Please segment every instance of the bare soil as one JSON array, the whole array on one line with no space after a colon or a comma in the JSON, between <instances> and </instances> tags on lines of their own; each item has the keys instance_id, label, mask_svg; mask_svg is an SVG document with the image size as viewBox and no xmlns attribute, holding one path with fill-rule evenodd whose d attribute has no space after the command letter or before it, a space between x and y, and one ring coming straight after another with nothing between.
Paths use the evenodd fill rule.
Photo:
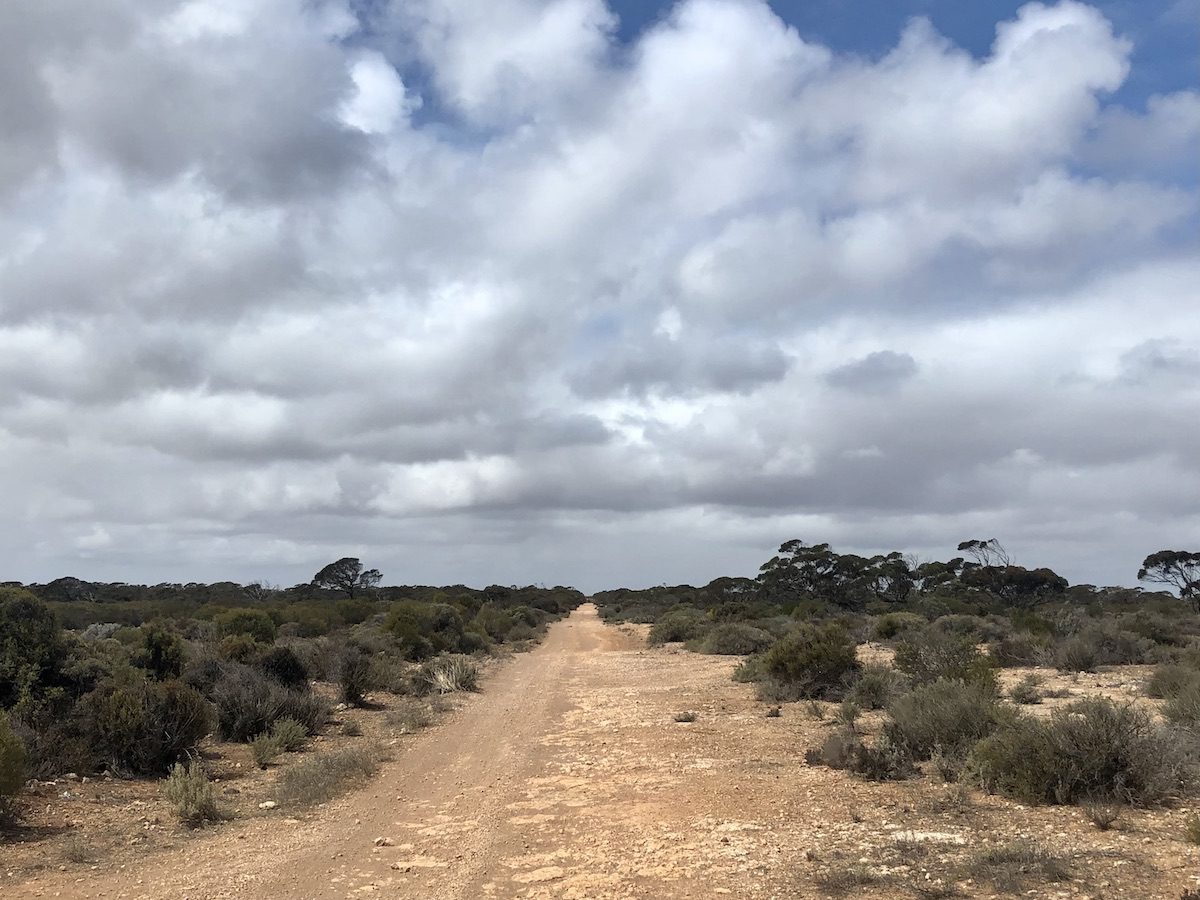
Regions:
<instances>
[{"instance_id":1,"label":"bare soil","mask_svg":"<svg viewBox=\"0 0 1200 900\"><path fill-rule=\"evenodd\" d=\"M1027 808L924 778L877 785L803 761L833 726L833 705L819 718L803 704L788 705L771 719L751 688L728 678L737 659L644 648L644 628L605 626L589 604L553 627L541 647L503 663L444 723L412 737L387 736L383 715L361 714L364 737L328 739L395 741L380 774L353 793L316 810L257 809L273 775L231 767L230 782L243 781L242 817L193 833L174 825L158 799L129 799L145 786L123 782L59 783L23 844L0 844L0 896L83 898L482 898L919 897L1174 898L1200 882L1200 849L1183 840L1183 823L1194 807L1122 813L1114 829L1099 831L1080 808ZM1056 881L1035 866L1001 871L969 864L980 852L1022 841L1040 843L1062 860ZM1047 672L1047 685L1083 694L1137 696L1142 672L1115 671L1071 680ZM140 824L143 842L129 844L129 803L146 803ZM878 713L864 718L865 731L877 727ZM693 722L674 721L685 710L697 714ZM80 792L80 800L62 800L61 791Z\"/></svg>"}]
</instances>

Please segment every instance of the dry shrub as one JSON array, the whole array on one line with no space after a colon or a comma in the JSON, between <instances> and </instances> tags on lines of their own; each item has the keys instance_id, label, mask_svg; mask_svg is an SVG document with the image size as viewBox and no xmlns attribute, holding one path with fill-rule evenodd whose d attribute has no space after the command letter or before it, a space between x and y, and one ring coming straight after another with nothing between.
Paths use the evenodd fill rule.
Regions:
<instances>
[{"instance_id":1,"label":"dry shrub","mask_svg":"<svg viewBox=\"0 0 1200 900\"><path fill-rule=\"evenodd\" d=\"M424 692L444 694L462 691L478 691L479 669L476 663L468 656L457 654L447 654L423 664L418 674L418 682L424 687Z\"/></svg>"},{"instance_id":2,"label":"dry shrub","mask_svg":"<svg viewBox=\"0 0 1200 900\"><path fill-rule=\"evenodd\" d=\"M401 697L387 713L385 717L389 726L403 733L414 733L432 724L433 720L432 712L424 702L411 697Z\"/></svg>"},{"instance_id":3,"label":"dry shrub","mask_svg":"<svg viewBox=\"0 0 1200 900\"><path fill-rule=\"evenodd\" d=\"M1196 761L1178 735L1157 724L1150 713L1129 704L1119 704L1107 699L1093 698L1076 702L1053 713L1049 720L1018 715L972 749L968 762L969 775L985 789L1027 803L1065 804L1103 801L1145 806L1170 801L1196 787Z\"/></svg>"},{"instance_id":4,"label":"dry shrub","mask_svg":"<svg viewBox=\"0 0 1200 900\"><path fill-rule=\"evenodd\" d=\"M990 685L985 682L968 683L963 681L943 679L917 688L896 700L889 709L889 719L884 726L884 733L900 748L915 760L929 759L936 749L949 753L963 752L973 744L993 731L1004 714Z\"/></svg>"},{"instance_id":5,"label":"dry shrub","mask_svg":"<svg viewBox=\"0 0 1200 900\"><path fill-rule=\"evenodd\" d=\"M303 807L328 801L355 782L361 782L374 773L378 766L378 749L368 746L355 746L342 749L328 754L311 756L283 769L276 784L275 793L279 803L292 807Z\"/></svg>"}]
</instances>

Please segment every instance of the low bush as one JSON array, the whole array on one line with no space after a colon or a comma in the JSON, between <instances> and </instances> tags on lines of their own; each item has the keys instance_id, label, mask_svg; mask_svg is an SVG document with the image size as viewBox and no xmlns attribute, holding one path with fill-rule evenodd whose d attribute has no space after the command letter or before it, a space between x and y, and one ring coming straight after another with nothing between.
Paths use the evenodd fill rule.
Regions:
<instances>
[{"instance_id":1,"label":"low bush","mask_svg":"<svg viewBox=\"0 0 1200 900\"><path fill-rule=\"evenodd\" d=\"M818 750L810 750L806 755L806 761L811 765L822 764L831 768L846 770L872 781L884 781L899 780L910 777L916 772L908 756L885 735L880 736L872 747L866 744L851 729L841 729L830 734Z\"/></svg>"},{"instance_id":2,"label":"low bush","mask_svg":"<svg viewBox=\"0 0 1200 900\"><path fill-rule=\"evenodd\" d=\"M367 692L374 688L372 664L371 659L358 647L347 647L341 657L338 670L338 682L341 700L345 703L358 707L363 704Z\"/></svg>"},{"instance_id":3,"label":"low bush","mask_svg":"<svg viewBox=\"0 0 1200 900\"><path fill-rule=\"evenodd\" d=\"M213 786L199 760L193 759L186 764L178 763L173 766L163 786L164 795L174 808L180 820L192 826L196 826L219 819Z\"/></svg>"},{"instance_id":4,"label":"low bush","mask_svg":"<svg viewBox=\"0 0 1200 900\"><path fill-rule=\"evenodd\" d=\"M699 653L717 655L747 655L763 651L771 645L775 639L770 633L748 624L739 622L723 622L712 627L697 643L695 648Z\"/></svg>"},{"instance_id":5,"label":"low bush","mask_svg":"<svg viewBox=\"0 0 1200 900\"><path fill-rule=\"evenodd\" d=\"M1194 681L1185 685L1165 702L1162 709L1162 714L1167 721L1179 727L1200 731L1200 681Z\"/></svg>"},{"instance_id":6,"label":"low bush","mask_svg":"<svg viewBox=\"0 0 1200 900\"><path fill-rule=\"evenodd\" d=\"M126 685L109 680L79 700L72 717L80 734L92 752L95 766L106 765L115 770L141 775L165 773L182 758L195 754L199 742L212 731L212 710L200 693L179 681L154 682L142 680Z\"/></svg>"},{"instance_id":7,"label":"low bush","mask_svg":"<svg viewBox=\"0 0 1200 900\"><path fill-rule=\"evenodd\" d=\"M1184 665L1176 663L1158 665L1147 682L1146 687L1147 695L1154 698L1169 699L1178 695L1191 685L1200 683L1200 670Z\"/></svg>"},{"instance_id":8,"label":"low bush","mask_svg":"<svg viewBox=\"0 0 1200 900\"><path fill-rule=\"evenodd\" d=\"M762 666L766 681L775 684L784 696L763 699L809 698L814 699L840 699L859 671L855 644L843 628L834 624L822 626L801 624L771 646L764 654Z\"/></svg>"},{"instance_id":9,"label":"low bush","mask_svg":"<svg viewBox=\"0 0 1200 900\"><path fill-rule=\"evenodd\" d=\"M1089 637L1077 634L1060 643L1053 653L1054 666L1061 672L1095 672L1099 661L1098 647Z\"/></svg>"},{"instance_id":10,"label":"low bush","mask_svg":"<svg viewBox=\"0 0 1200 900\"><path fill-rule=\"evenodd\" d=\"M702 614L696 609L671 610L658 619L650 629L647 639L648 644L655 646L670 642L688 641L701 637L707 626Z\"/></svg>"},{"instance_id":11,"label":"low bush","mask_svg":"<svg viewBox=\"0 0 1200 900\"><path fill-rule=\"evenodd\" d=\"M396 729L402 733L413 733L431 725L434 721L432 712L425 703L414 698L402 697L396 703L386 714L386 720L389 726Z\"/></svg>"},{"instance_id":12,"label":"low bush","mask_svg":"<svg viewBox=\"0 0 1200 900\"><path fill-rule=\"evenodd\" d=\"M272 646L261 654L254 662L254 667L288 688L300 690L307 688L309 679L308 669L293 649L286 646Z\"/></svg>"},{"instance_id":13,"label":"low bush","mask_svg":"<svg viewBox=\"0 0 1200 900\"><path fill-rule=\"evenodd\" d=\"M306 745L309 735L304 725L297 720L285 717L275 721L271 730L271 735L277 740L284 751L293 752L300 750Z\"/></svg>"},{"instance_id":14,"label":"low bush","mask_svg":"<svg viewBox=\"0 0 1200 900\"><path fill-rule=\"evenodd\" d=\"M281 770L275 789L275 796L280 803L293 808L308 806L328 801L354 782L360 783L374 773L378 766L378 750L368 746L355 746L318 756L311 756Z\"/></svg>"},{"instance_id":15,"label":"low bush","mask_svg":"<svg viewBox=\"0 0 1200 900\"><path fill-rule=\"evenodd\" d=\"M1025 705L1038 704L1042 702L1044 696L1041 689L1042 680L1037 674L1028 674L1010 689L1009 695L1014 703Z\"/></svg>"},{"instance_id":16,"label":"low bush","mask_svg":"<svg viewBox=\"0 0 1200 900\"><path fill-rule=\"evenodd\" d=\"M290 690L252 669L238 664L227 664L227 668L212 690L212 699L216 707L218 733L222 739L246 742L271 729L279 719L289 718L299 722L310 735L314 733L326 722L329 710L327 702L311 693Z\"/></svg>"},{"instance_id":17,"label":"low bush","mask_svg":"<svg viewBox=\"0 0 1200 900\"><path fill-rule=\"evenodd\" d=\"M448 654L423 664L417 675L418 684L424 688L424 692L435 692L441 694L463 691L474 691L478 689L479 669L475 662L469 657L456 654Z\"/></svg>"},{"instance_id":18,"label":"low bush","mask_svg":"<svg viewBox=\"0 0 1200 900\"><path fill-rule=\"evenodd\" d=\"M908 635L898 644L893 662L896 668L910 677L914 685L925 685L943 679L984 684L995 691L996 680L993 662L978 650L972 637L927 629L922 632Z\"/></svg>"},{"instance_id":19,"label":"low bush","mask_svg":"<svg viewBox=\"0 0 1200 900\"><path fill-rule=\"evenodd\" d=\"M867 663L862 666L847 696L865 710L883 709L897 697L908 689L907 681L903 675L890 666L876 663Z\"/></svg>"},{"instance_id":20,"label":"low bush","mask_svg":"<svg viewBox=\"0 0 1200 900\"><path fill-rule=\"evenodd\" d=\"M879 617L874 622L871 629L871 638L876 641L888 641L904 633L923 629L928 623L924 617L910 612L891 612Z\"/></svg>"},{"instance_id":21,"label":"low bush","mask_svg":"<svg viewBox=\"0 0 1200 900\"><path fill-rule=\"evenodd\" d=\"M1048 643L1044 637L1039 637L1029 632L1016 632L1001 637L989 645L989 656L993 663L1000 667L1011 667L1041 665L1048 652Z\"/></svg>"},{"instance_id":22,"label":"low bush","mask_svg":"<svg viewBox=\"0 0 1200 900\"><path fill-rule=\"evenodd\" d=\"M1027 840L1020 840L1015 842L986 849L975 854L968 864L967 870L975 879L991 881L996 888L1011 896L1022 894L1028 890L1031 881L1044 882L1062 882L1070 879L1070 870L1064 858L1042 844Z\"/></svg>"},{"instance_id":23,"label":"low bush","mask_svg":"<svg viewBox=\"0 0 1200 900\"><path fill-rule=\"evenodd\" d=\"M1003 713L990 684L940 679L932 683L920 686L895 700L888 709L889 717L884 726L883 734L887 735L894 745L916 760L929 759L936 749L946 753L964 754L970 746L993 731L1001 720Z\"/></svg>"},{"instance_id":24,"label":"low bush","mask_svg":"<svg viewBox=\"0 0 1200 900\"><path fill-rule=\"evenodd\" d=\"M1118 704L1108 699L1092 698L1076 702L1053 713L1048 721L1026 715L1011 719L975 746L968 759L967 772L984 789L1027 803L1064 804L1107 801L1146 806L1168 801L1196 787L1196 763L1178 737L1155 723L1151 714L1128 704Z\"/></svg>"},{"instance_id":25,"label":"low bush","mask_svg":"<svg viewBox=\"0 0 1200 900\"><path fill-rule=\"evenodd\" d=\"M284 751L281 742L273 735L268 732L255 737L249 744L253 760L260 769L265 769Z\"/></svg>"}]
</instances>

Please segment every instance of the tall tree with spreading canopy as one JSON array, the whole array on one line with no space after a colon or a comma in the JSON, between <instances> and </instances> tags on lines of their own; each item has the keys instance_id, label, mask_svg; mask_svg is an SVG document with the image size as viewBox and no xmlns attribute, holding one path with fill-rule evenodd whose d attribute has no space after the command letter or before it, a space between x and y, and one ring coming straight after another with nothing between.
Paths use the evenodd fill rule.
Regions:
<instances>
[{"instance_id":1,"label":"tall tree with spreading canopy","mask_svg":"<svg viewBox=\"0 0 1200 900\"><path fill-rule=\"evenodd\" d=\"M1137 574L1138 580L1168 585L1176 589L1182 599L1189 602L1200 611L1200 552L1194 552L1175 550L1161 550L1146 557Z\"/></svg>"},{"instance_id":2,"label":"tall tree with spreading canopy","mask_svg":"<svg viewBox=\"0 0 1200 900\"><path fill-rule=\"evenodd\" d=\"M376 586L383 577L378 569L364 569L359 559L346 557L338 560L327 565L317 572L312 581L314 587L343 592L349 600Z\"/></svg>"}]
</instances>

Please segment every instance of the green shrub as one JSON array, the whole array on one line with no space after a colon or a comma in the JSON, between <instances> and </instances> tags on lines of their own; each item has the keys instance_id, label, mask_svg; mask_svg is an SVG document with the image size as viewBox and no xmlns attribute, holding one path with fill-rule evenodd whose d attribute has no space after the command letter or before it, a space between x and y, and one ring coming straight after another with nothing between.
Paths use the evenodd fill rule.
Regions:
<instances>
[{"instance_id":1,"label":"green shrub","mask_svg":"<svg viewBox=\"0 0 1200 900\"><path fill-rule=\"evenodd\" d=\"M1176 736L1157 724L1147 711L1106 699L1093 698L1076 702L1053 713L1048 721L1029 716L1015 717L977 744L969 756L967 769L970 777L985 789L1027 803L1071 804L1086 801L1108 801L1139 805L1150 805L1168 801L1196 787L1196 765Z\"/></svg>"},{"instance_id":2,"label":"green shrub","mask_svg":"<svg viewBox=\"0 0 1200 900\"><path fill-rule=\"evenodd\" d=\"M272 727L271 735L280 745L284 751L293 752L300 750L306 745L309 735L308 731L302 723L294 719L285 717L275 721Z\"/></svg>"},{"instance_id":3,"label":"green shrub","mask_svg":"<svg viewBox=\"0 0 1200 900\"><path fill-rule=\"evenodd\" d=\"M707 625L701 613L697 610L688 608L669 611L657 620L649 631L647 642L653 646L671 642L679 642L693 640L704 634Z\"/></svg>"},{"instance_id":4,"label":"green shrub","mask_svg":"<svg viewBox=\"0 0 1200 900\"><path fill-rule=\"evenodd\" d=\"M129 684L107 681L80 700L72 716L93 755L95 765L107 765L115 770L144 775L165 773L180 759L195 754L199 742L212 731L212 709L199 692L179 681L140 681Z\"/></svg>"},{"instance_id":5,"label":"green shrub","mask_svg":"<svg viewBox=\"0 0 1200 900\"><path fill-rule=\"evenodd\" d=\"M217 709L217 728L221 739L245 742L271 729L279 719L289 718L299 722L310 735L314 733L327 721L329 709L325 701L312 693L290 690L252 669L238 664L228 663L225 671L212 690L212 699Z\"/></svg>"},{"instance_id":6,"label":"green shrub","mask_svg":"<svg viewBox=\"0 0 1200 900\"><path fill-rule=\"evenodd\" d=\"M251 740L249 745L254 762L261 769L266 769L283 751L282 743L272 734L264 733Z\"/></svg>"},{"instance_id":7,"label":"green shrub","mask_svg":"<svg viewBox=\"0 0 1200 900\"><path fill-rule=\"evenodd\" d=\"M893 662L896 668L910 677L915 685L925 685L943 679L984 684L996 690L996 677L992 661L979 651L971 637L928 629L919 633L908 635L898 644Z\"/></svg>"},{"instance_id":8,"label":"green shrub","mask_svg":"<svg viewBox=\"0 0 1200 900\"><path fill-rule=\"evenodd\" d=\"M14 732L5 713L0 710L0 808L10 800L24 784L26 771L26 752L22 742Z\"/></svg>"},{"instance_id":9,"label":"green shrub","mask_svg":"<svg viewBox=\"0 0 1200 900\"><path fill-rule=\"evenodd\" d=\"M761 629L745 623L737 622L723 622L712 627L698 642L696 648L700 653L718 655L747 655L763 651L775 641L771 634Z\"/></svg>"},{"instance_id":10,"label":"green shrub","mask_svg":"<svg viewBox=\"0 0 1200 900\"><path fill-rule=\"evenodd\" d=\"M917 760L928 759L936 749L952 753L961 753L995 729L1003 713L990 684L941 679L932 683L920 686L895 700L889 708L889 719L885 723L883 733L889 737L895 746Z\"/></svg>"},{"instance_id":11,"label":"green shrub","mask_svg":"<svg viewBox=\"0 0 1200 900\"><path fill-rule=\"evenodd\" d=\"M193 759L186 764L178 763L173 766L163 786L164 795L174 808L181 821L196 826L219 818L213 787L199 760Z\"/></svg>"},{"instance_id":12,"label":"green shrub","mask_svg":"<svg viewBox=\"0 0 1200 900\"><path fill-rule=\"evenodd\" d=\"M158 625L149 625L142 628L143 647L133 654L132 659L135 665L146 670L154 677L160 680L180 677L184 664L184 647L181 638Z\"/></svg>"},{"instance_id":13,"label":"green shrub","mask_svg":"<svg viewBox=\"0 0 1200 900\"><path fill-rule=\"evenodd\" d=\"M273 646L261 654L254 662L255 668L277 681L284 686L293 689L304 689L308 686L309 676L308 669L292 648L285 646Z\"/></svg>"},{"instance_id":14,"label":"green shrub","mask_svg":"<svg viewBox=\"0 0 1200 900\"><path fill-rule=\"evenodd\" d=\"M241 608L224 611L215 616L213 621L225 636L246 635L263 644L269 644L274 641L276 633L275 623L264 610L250 608Z\"/></svg>"},{"instance_id":15,"label":"green shrub","mask_svg":"<svg viewBox=\"0 0 1200 900\"><path fill-rule=\"evenodd\" d=\"M54 681L65 654L60 628L57 619L47 606L24 588L0 586L0 708L9 708L16 704L24 693L35 692Z\"/></svg>"},{"instance_id":16,"label":"green shrub","mask_svg":"<svg viewBox=\"0 0 1200 900\"><path fill-rule=\"evenodd\" d=\"M249 634L235 634L224 636L218 645L218 652L223 659L234 662L248 664L258 657L264 646Z\"/></svg>"},{"instance_id":17,"label":"green shrub","mask_svg":"<svg viewBox=\"0 0 1200 900\"><path fill-rule=\"evenodd\" d=\"M880 641L890 640L904 633L922 629L928 624L925 618L910 612L900 612L888 613L876 619L872 627L871 634L873 640Z\"/></svg>"},{"instance_id":18,"label":"green shrub","mask_svg":"<svg viewBox=\"0 0 1200 900\"><path fill-rule=\"evenodd\" d=\"M908 689L906 678L889 665L874 663L867 663L862 666L850 690L849 697L863 709L870 710L885 708L897 697Z\"/></svg>"},{"instance_id":19,"label":"green shrub","mask_svg":"<svg viewBox=\"0 0 1200 900\"><path fill-rule=\"evenodd\" d=\"M763 659L764 675L796 698L840 699L859 670L855 643L839 625L820 626L801 624L771 646L765 653Z\"/></svg>"}]
</instances>

